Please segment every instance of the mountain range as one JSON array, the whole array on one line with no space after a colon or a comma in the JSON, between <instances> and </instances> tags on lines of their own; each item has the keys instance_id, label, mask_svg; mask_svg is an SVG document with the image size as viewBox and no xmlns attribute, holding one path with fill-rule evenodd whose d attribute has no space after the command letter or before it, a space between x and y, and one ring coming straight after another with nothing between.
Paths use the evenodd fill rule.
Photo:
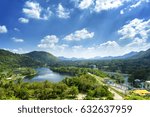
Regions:
<instances>
[{"instance_id":1,"label":"mountain range","mask_svg":"<svg viewBox=\"0 0 150 117\"><path fill-rule=\"evenodd\" d=\"M137 52L131 52L124 55L120 56L114 56L116 57L111 56L105 57L99 57L99 56L92 58L95 60L107 60L120 59L127 59L133 57L131 56L135 56L139 53Z\"/></svg>"},{"instance_id":2,"label":"mountain range","mask_svg":"<svg viewBox=\"0 0 150 117\"><path fill-rule=\"evenodd\" d=\"M23 54L19 54L13 53L9 51L1 49L0 50L0 65L6 65L14 67L15 66L29 66L27 67L34 66L38 66L45 65L45 64L50 66L56 64L61 61L73 61L82 60L86 60L88 59L80 58L69 58L61 57L57 57L49 53L41 51L34 51L29 53ZM134 52L133 52L126 54L122 56L112 57L113 56L105 57L97 57L89 59L90 60L111 60L124 59L122 60L130 59L134 59L138 60L147 59L148 62L150 58L150 49L146 50L148 51Z\"/></svg>"},{"instance_id":3,"label":"mountain range","mask_svg":"<svg viewBox=\"0 0 150 117\"><path fill-rule=\"evenodd\" d=\"M139 58L146 59L150 59L150 49L147 49L149 50L139 52L139 53L135 55L130 57L132 59L141 59Z\"/></svg>"},{"instance_id":4,"label":"mountain range","mask_svg":"<svg viewBox=\"0 0 150 117\"><path fill-rule=\"evenodd\" d=\"M95 56L97 57L87 59L83 58L76 58L74 57L70 58L62 57L64 56L58 57L60 60L69 60L73 61L84 60L108 60L121 59L127 59L137 55L139 53L137 52L131 52L124 55L120 56L114 56L116 57L112 56L105 56L107 57Z\"/></svg>"}]
</instances>

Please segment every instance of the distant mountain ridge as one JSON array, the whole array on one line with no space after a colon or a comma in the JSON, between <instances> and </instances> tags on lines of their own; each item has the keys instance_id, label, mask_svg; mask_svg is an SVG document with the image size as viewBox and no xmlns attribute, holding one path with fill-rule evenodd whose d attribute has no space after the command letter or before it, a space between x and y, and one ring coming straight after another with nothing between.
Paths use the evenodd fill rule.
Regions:
<instances>
[{"instance_id":1,"label":"distant mountain ridge","mask_svg":"<svg viewBox=\"0 0 150 117\"><path fill-rule=\"evenodd\" d=\"M87 60L84 58L77 58L75 57L69 58L61 56L57 58L61 59L60 60L64 61L67 60L65 61L69 60L71 61L82 60Z\"/></svg>"},{"instance_id":2,"label":"distant mountain ridge","mask_svg":"<svg viewBox=\"0 0 150 117\"><path fill-rule=\"evenodd\" d=\"M135 59L146 58L144 59L149 58L150 58L150 49L149 49L145 51L135 52L131 52L121 56L113 56L115 57L111 56L107 56L105 57L95 56L97 57L87 59L83 58L74 58L76 57L68 58L62 56L57 58L61 59L59 60L68 60L75 61L80 60L78 61L83 60L109 60L124 59Z\"/></svg>"},{"instance_id":3,"label":"distant mountain ridge","mask_svg":"<svg viewBox=\"0 0 150 117\"><path fill-rule=\"evenodd\" d=\"M57 57L47 52L41 51L34 51L29 53L23 54L19 54L13 53L7 50L0 49L0 66L2 65L6 65L14 67L15 66L19 67L20 66L26 66L30 67L34 66L38 67L37 66L47 65L51 66L52 65L59 64L59 62L66 60L66 61L89 60L114 60L119 59L126 60L130 60L130 62L139 62L144 60L145 63L150 64L149 59L150 61L150 49L146 50L147 51L135 52L131 52L122 56L114 57L96 57L92 59L77 58L73 57L74 58ZM128 62L129 64L129 61Z\"/></svg>"},{"instance_id":4,"label":"distant mountain ridge","mask_svg":"<svg viewBox=\"0 0 150 117\"><path fill-rule=\"evenodd\" d=\"M76 57L68 58L62 56L57 58L61 59L59 60L69 60L73 61L80 60L108 60L121 59L127 59L132 57L133 56L137 55L139 53L137 52L131 52L129 53L128 53L122 56L114 56L116 57L110 56L105 57L95 56L97 57L87 59L83 58L74 58Z\"/></svg>"},{"instance_id":5,"label":"distant mountain ridge","mask_svg":"<svg viewBox=\"0 0 150 117\"><path fill-rule=\"evenodd\" d=\"M107 60L120 59L129 59L129 58L138 54L138 52L131 52L124 55L120 56L114 56L116 57L111 56L103 57L97 57L99 56L92 58L95 60L99 60L97 59L102 60Z\"/></svg>"},{"instance_id":6,"label":"distant mountain ridge","mask_svg":"<svg viewBox=\"0 0 150 117\"><path fill-rule=\"evenodd\" d=\"M131 57L131 59L150 59L150 49L147 49L149 50L139 52L139 53Z\"/></svg>"}]
</instances>

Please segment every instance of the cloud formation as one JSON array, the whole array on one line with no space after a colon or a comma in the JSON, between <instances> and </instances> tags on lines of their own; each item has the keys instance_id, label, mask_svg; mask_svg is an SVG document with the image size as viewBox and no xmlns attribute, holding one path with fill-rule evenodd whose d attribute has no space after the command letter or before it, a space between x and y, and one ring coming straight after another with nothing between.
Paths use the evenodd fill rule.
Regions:
<instances>
[{"instance_id":1,"label":"cloud formation","mask_svg":"<svg viewBox=\"0 0 150 117\"><path fill-rule=\"evenodd\" d=\"M119 47L118 43L114 41L108 41L99 45L101 46L99 47Z\"/></svg>"},{"instance_id":2,"label":"cloud formation","mask_svg":"<svg viewBox=\"0 0 150 117\"><path fill-rule=\"evenodd\" d=\"M58 17L64 19L70 18L70 11L69 10L64 8L61 3L58 5L57 11L56 9L57 15Z\"/></svg>"},{"instance_id":3,"label":"cloud formation","mask_svg":"<svg viewBox=\"0 0 150 117\"><path fill-rule=\"evenodd\" d=\"M125 45L125 49L127 50L134 51L138 51L145 50L150 48L150 43L148 43L148 39L150 34L150 18L149 20L139 19L136 18L134 19L122 27L118 32L118 33L121 37L120 36L120 41L126 40L130 41L129 43Z\"/></svg>"},{"instance_id":4,"label":"cloud formation","mask_svg":"<svg viewBox=\"0 0 150 117\"><path fill-rule=\"evenodd\" d=\"M122 27L118 32L121 36L120 40L127 39L134 39L138 38L143 39L147 39L150 33L150 18L149 20L139 19L136 18L134 19L127 24Z\"/></svg>"},{"instance_id":5,"label":"cloud formation","mask_svg":"<svg viewBox=\"0 0 150 117\"><path fill-rule=\"evenodd\" d=\"M41 7L39 3L30 1L27 1L25 4L25 6L22 10L23 13L29 18L31 18L41 20L48 20L49 16L50 18L51 12L49 7L47 8L46 9Z\"/></svg>"},{"instance_id":6,"label":"cloud formation","mask_svg":"<svg viewBox=\"0 0 150 117\"><path fill-rule=\"evenodd\" d=\"M131 1L133 0L128 0L127 2L131 3L120 11L120 14L125 14L123 13L129 12L143 5L144 4L146 4L150 2L150 0L137 0Z\"/></svg>"},{"instance_id":7,"label":"cloud formation","mask_svg":"<svg viewBox=\"0 0 150 117\"><path fill-rule=\"evenodd\" d=\"M41 41L41 43L37 46L40 48L55 48L55 45L58 43L59 39L57 36L53 35L48 35L44 37Z\"/></svg>"},{"instance_id":8,"label":"cloud formation","mask_svg":"<svg viewBox=\"0 0 150 117\"><path fill-rule=\"evenodd\" d=\"M21 43L24 42L24 39L20 39L20 38L13 37L12 40L17 43Z\"/></svg>"},{"instance_id":9,"label":"cloud formation","mask_svg":"<svg viewBox=\"0 0 150 117\"><path fill-rule=\"evenodd\" d=\"M92 0L84 0L80 1L80 3L78 5L79 8L82 9L86 9L90 7L92 4L93 6L94 1Z\"/></svg>"},{"instance_id":10,"label":"cloud formation","mask_svg":"<svg viewBox=\"0 0 150 117\"><path fill-rule=\"evenodd\" d=\"M77 1L74 0L74 1L76 5L76 7L77 7L82 10L89 8L91 8L89 9L96 12L100 12L103 11L117 8L123 5L124 5L125 2L132 1L130 0L75 0Z\"/></svg>"},{"instance_id":11,"label":"cloud formation","mask_svg":"<svg viewBox=\"0 0 150 117\"><path fill-rule=\"evenodd\" d=\"M75 31L75 32L68 35L64 38L66 41L78 41L88 39L90 39L94 37L94 32L89 32L87 29L83 28L85 29Z\"/></svg>"},{"instance_id":12,"label":"cloud formation","mask_svg":"<svg viewBox=\"0 0 150 117\"><path fill-rule=\"evenodd\" d=\"M17 20L21 23L29 23L29 19L25 18L22 18L22 17Z\"/></svg>"},{"instance_id":13,"label":"cloud formation","mask_svg":"<svg viewBox=\"0 0 150 117\"><path fill-rule=\"evenodd\" d=\"M116 9L126 4L127 6L128 4L128 7L121 10L120 13L120 14L124 14L127 11L131 11L133 9L138 7L144 3L146 3L150 2L150 0L133 0L135 1L131 0L71 0L74 1L76 7L82 10L84 10L88 9L93 12L93 11L98 13L102 11L108 11L106 10Z\"/></svg>"},{"instance_id":14,"label":"cloud formation","mask_svg":"<svg viewBox=\"0 0 150 117\"><path fill-rule=\"evenodd\" d=\"M112 9L117 8L121 6L122 6L125 1L126 0L96 0L95 4L95 8L93 9L97 12L101 12L100 11Z\"/></svg>"},{"instance_id":15,"label":"cloud formation","mask_svg":"<svg viewBox=\"0 0 150 117\"><path fill-rule=\"evenodd\" d=\"M7 33L8 31L5 25L1 25L3 26L0 26L0 33Z\"/></svg>"},{"instance_id":16,"label":"cloud formation","mask_svg":"<svg viewBox=\"0 0 150 117\"><path fill-rule=\"evenodd\" d=\"M10 52L22 54L27 53L30 51L26 51L21 48L14 49L6 48L2 48L5 50L12 51Z\"/></svg>"}]
</instances>

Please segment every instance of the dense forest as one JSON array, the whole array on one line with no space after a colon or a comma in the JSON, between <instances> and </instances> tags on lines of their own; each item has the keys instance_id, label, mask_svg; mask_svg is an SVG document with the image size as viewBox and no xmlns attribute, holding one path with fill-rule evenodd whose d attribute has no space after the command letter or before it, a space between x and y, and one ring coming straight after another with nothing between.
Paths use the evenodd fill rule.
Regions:
<instances>
[{"instance_id":1,"label":"dense forest","mask_svg":"<svg viewBox=\"0 0 150 117\"><path fill-rule=\"evenodd\" d=\"M27 82L23 82L22 79L15 79L15 83L14 80L7 80L1 77L0 78L0 99L15 99L30 100L34 99L39 100L60 99L77 99L77 95L80 93L82 93L86 95L87 96L83 99L113 99L113 94L109 91L107 86L103 85L98 83L96 79L90 75L86 73L82 74L78 75L80 76L76 76L69 78L64 79L62 82L56 83L52 83L47 81L43 82L30 82L32 83Z\"/></svg>"}]
</instances>

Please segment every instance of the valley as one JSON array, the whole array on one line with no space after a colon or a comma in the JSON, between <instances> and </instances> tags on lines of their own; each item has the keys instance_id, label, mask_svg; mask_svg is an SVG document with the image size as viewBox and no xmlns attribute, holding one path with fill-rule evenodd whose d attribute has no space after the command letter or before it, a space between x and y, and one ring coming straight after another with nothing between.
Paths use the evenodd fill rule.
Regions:
<instances>
[{"instance_id":1,"label":"valley","mask_svg":"<svg viewBox=\"0 0 150 117\"><path fill-rule=\"evenodd\" d=\"M79 99L94 100L100 99L98 100L127 99L131 100L134 99L150 99L149 93L142 95L134 93L134 90L150 90L144 88L142 84L150 79L150 50L144 51L137 53L133 53L126 55L122 57L108 57L101 59L88 59L84 60L72 59L74 60L68 59L60 59L49 53L40 51L36 51L25 54L19 54L13 53L9 51L0 49L0 99L23 99L27 100L34 99L40 100L61 99ZM128 81L123 78L123 74L128 74ZM118 89L120 87L124 87L125 84L127 88ZM108 74L112 72L116 74Z\"/></svg>"}]
</instances>

